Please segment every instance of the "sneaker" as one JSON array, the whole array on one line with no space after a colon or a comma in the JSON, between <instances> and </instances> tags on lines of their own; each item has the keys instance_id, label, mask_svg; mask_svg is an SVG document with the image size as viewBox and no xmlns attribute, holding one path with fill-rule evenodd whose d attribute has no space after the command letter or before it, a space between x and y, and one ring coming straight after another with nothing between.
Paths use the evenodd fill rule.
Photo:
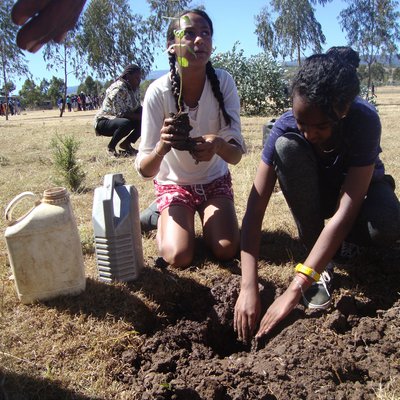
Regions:
<instances>
[{"instance_id":1,"label":"sneaker","mask_svg":"<svg viewBox=\"0 0 400 400\"><path fill-rule=\"evenodd\" d=\"M112 148L108 147L107 150L107 154L111 157L117 157L117 158L119 157L119 153L117 152L115 148Z\"/></svg>"},{"instance_id":2,"label":"sneaker","mask_svg":"<svg viewBox=\"0 0 400 400\"><path fill-rule=\"evenodd\" d=\"M132 148L130 149L123 149L119 150L119 155L122 157L133 157L137 155L138 152L139 151L133 148Z\"/></svg>"},{"instance_id":3,"label":"sneaker","mask_svg":"<svg viewBox=\"0 0 400 400\"><path fill-rule=\"evenodd\" d=\"M303 302L305 306L311 309L324 309L328 308L331 302L333 271L334 267L331 261L327 266L325 270L321 273L318 281L313 283L305 292L303 295Z\"/></svg>"},{"instance_id":4,"label":"sneaker","mask_svg":"<svg viewBox=\"0 0 400 400\"><path fill-rule=\"evenodd\" d=\"M142 233L148 232L157 229L158 217L159 219L160 214L158 210L156 201L153 201L144 211L140 213L140 217L141 229Z\"/></svg>"},{"instance_id":5,"label":"sneaker","mask_svg":"<svg viewBox=\"0 0 400 400\"><path fill-rule=\"evenodd\" d=\"M365 249L365 248L359 246L353 243L345 241L343 241L343 242L337 253L334 258L335 262L339 264L344 264L349 263L356 259L359 256L364 253Z\"/></svg>"}]
</instances>

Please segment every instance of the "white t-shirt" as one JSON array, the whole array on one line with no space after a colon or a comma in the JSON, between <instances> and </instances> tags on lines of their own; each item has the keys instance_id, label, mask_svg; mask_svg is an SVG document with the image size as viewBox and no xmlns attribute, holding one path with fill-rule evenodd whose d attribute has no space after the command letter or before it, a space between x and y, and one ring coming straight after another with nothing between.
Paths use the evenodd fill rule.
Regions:
<instances>
[{"instance_id":1,"label":"white t-shirt","mask_svg":"<svg viewBox=\"0 0 400 400\"><path fill-rule=\"evenodd\" d=\"M230 126L225 123L219 104L212 91L211 85L207 77L199 102L199 106L195 113L189 112L190 123L193 128L190 132L190 137L197 137L207 134L216 134L222 137L227 142L233 139L242 147L242 151L245 152L245 144L241 133L240 114L240 102L235 84L231 75L224 70L216 69L216 73L219 80L226 110L231 118ZM166 74L155 81L148 87L143 104L141 140L135 164L138 172L142 177L139 167L141 160L153 150L160 139L160 132L165 118L169 118L169 112L176 112L176 104L171 89L170 75ZM206 184L228 173L228 165L220 156L214 155L210 161L196 163L188 151L180 151L172 148L163 159L158 173L155 178L161 184L178 184L182 185L195 184ZM147 177L143 179L151 179L155 177Z\"/></svg>"}]
</instances>

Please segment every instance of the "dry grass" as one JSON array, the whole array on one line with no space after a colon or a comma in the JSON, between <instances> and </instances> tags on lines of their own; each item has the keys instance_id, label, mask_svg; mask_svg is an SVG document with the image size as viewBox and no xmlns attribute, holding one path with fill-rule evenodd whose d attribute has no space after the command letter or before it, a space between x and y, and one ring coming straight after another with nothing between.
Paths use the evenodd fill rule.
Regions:
<instances>
[{"instance_id":1,"label":"dry grass","mask_svg":"<svg viewBox=\"0 0 400 400\"><path fill-rule=\"evenodd\" d=\"M109 285L98 282L95 258L93 252L91 214L94 188L102 185L104 174L121 172L128 183L136 186L140 195L139 201L141 209L145 208L153 198L152 183L139 180L130 159L110 159L106 153L107 138L96 137L92 126L93 112L67 113L61 120L55 111L31 112L11 117L9 121L0 120L1 145L0 150L0 209L3 210L12 198L23 191L32 191L40 197L44 190L54 185L54 172L50 149L51 139L56 135L74 135L81 143L78 154L86 175L85 190L79 194L72 194L71 200L85 251L85 265L88 281L85 293L75 298L65 298L28 306L20 304L16 296L13 281L9 279L10 271L4 239L0 243L0 398L5 397L4 388L19 387L26 398L129 399L130 388L114 379L118 374L121 363L117 356L122 348L138 348L151 327L168 318L169 302L175 292L187 293L189 299L192 292L210 284L217 275L231 273L203 256L197 257L194 266L184 271L173 271L167 275L153 267L156 254L154 236L143 237L144 256L147 267L138 281L130 284L117 283ZM290 260L299 254L290 239L297 235L290 213L282 196L277 192L273 197L263 225L265 232L261 252L260 275L280 285L287 283L292 270ZM238 217L240 221L245 211L247 197L260 159L262 139L262 126L268 118L242 118L243 130L249 151L240 164L231 168L233 179ZM398 143L400 88L378 88L378 103L383 126L383 159L389 172L400 182L400 165ZM392 388L380 388L379 398L389 399L392 393L398 393L398 381L394 380ZM0 223L2 234L7 227L3 218Z\"/></svg>"}]
</instances>

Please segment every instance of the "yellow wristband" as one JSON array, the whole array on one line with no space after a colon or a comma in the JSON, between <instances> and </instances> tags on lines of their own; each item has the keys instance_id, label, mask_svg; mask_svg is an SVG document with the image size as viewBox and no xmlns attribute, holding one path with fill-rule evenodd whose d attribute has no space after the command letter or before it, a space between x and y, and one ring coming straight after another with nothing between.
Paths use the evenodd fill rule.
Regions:
<instances>
[{"instance_id":1,"label":"yellow wristband","mask_svg":"<svg viewBox=\"0 0 400 400\"><path fill-rule=\"evenodd\" d=\"M295 267L295 272L298 272L310 277L316 281L318 281L320 277L320 274L311 268L308 267L300 263Z\"/></svg>"}]
</instances>

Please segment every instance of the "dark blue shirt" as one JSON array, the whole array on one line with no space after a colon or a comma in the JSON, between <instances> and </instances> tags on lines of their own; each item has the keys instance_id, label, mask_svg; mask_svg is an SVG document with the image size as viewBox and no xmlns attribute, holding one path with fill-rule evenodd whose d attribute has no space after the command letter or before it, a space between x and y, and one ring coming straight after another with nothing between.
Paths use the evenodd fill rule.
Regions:
<instances>
[{"instance_id":1,"label":"dark blue shirt","mask_svg":"<svg viewBox=\"0 0 400 400\"><path fill-rule=\"evenodd\" d=\"M344 174L351 167L359 167L375 164L374 177L381 177L384 173L384 166L378 155L382 150L380 146L381 128L380 120L375 107L362 98L357 97L353 102L346 117L341 122L342 125L340 133L343 139L338 155L342 160L343 170ZM291 109L282 115L275 123L268 137L262 153L262 160L269 165L273 164L275 148L275 143L278 137L288 132L294 132L304 136L298 128Z\"/></svg>"}]
</instances>

